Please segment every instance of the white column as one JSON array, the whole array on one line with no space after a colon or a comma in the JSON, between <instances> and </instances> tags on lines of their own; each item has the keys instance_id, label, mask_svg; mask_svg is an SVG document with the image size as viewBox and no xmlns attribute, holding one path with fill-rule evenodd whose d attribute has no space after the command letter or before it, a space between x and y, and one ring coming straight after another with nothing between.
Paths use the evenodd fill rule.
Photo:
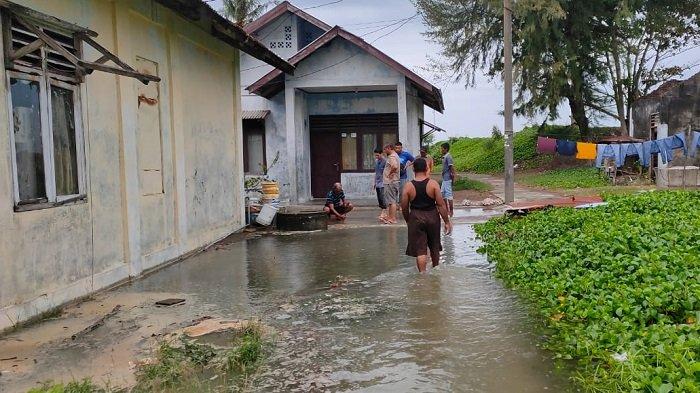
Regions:
<instances>
[{"instance_id":1,"label":"white column","mask_svg":"<svg viewBox=\"0 0 700 393\"><path fill-rule=\"evenodd\" d=\"M289 182L289 191L290 201L294 203L298 202L299 198L297 186L297 172L296 147L295 106L295 89L292 87L286 87L285 92L285 115L287 162L281 164L285 165L288 172Z\"/></svg>"},{"instance_id":2,"label":"white column","mask_svg":"<svg viewBox=\"0 0 700 393\"><path fill-rule=\"evenodd\" d=\"M137 123L137 103L134 85L135 79L117 77L119 93L119 105L121 117L122 161L122 182L123 212L126 223L125 252L129 265L129 276L138 276L143 270L143 263L141 255L141 238L139 198L138 154L136 133ZM128 5L124 3L115 3L116 21L117 51L116 55L123 59L131 59L129 15Z\"/></svg>"}]
</instances>

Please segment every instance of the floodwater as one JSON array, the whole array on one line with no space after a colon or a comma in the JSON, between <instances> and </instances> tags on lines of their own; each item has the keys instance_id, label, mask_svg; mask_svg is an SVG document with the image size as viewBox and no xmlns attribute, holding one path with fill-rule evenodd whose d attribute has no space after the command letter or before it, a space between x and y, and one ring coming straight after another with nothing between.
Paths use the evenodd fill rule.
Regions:
<instances>
[{"instance_id":1,"label":"floodwater","mask_svg":"<svg viewBox=\"0 0 700 393\"><path fill-rule=\"evenodd\" d=\"M143 348L149 343L145 328L162 332L205 315L229 318L259 317L276 331L275 351L253 386L253 391L436 392L560 392L566 390L566 375L556 370L544 351L538 350L535 323L520 300L493 277L485 257L475 252L478 245L471 225L457 225L452 235L443 238L442 265L426 274L417 274L413 260L404 256L406 228L361 228L312 233L260 237L230 243L206 252L112 292L115 299L141 296L142 304L125 308L117 319L77 340L57 340L44 344L36 366L13 378L0 377L0 392L4 383L8 391L20 391L31 383L60 376L82 377L81 372L99 372L99 363L105 363L97 381L110 380L114 386L130 379L114 372L130 360L108 353L134 336L132 346ZM179 295L187 299L185 305L154 309L151 301L162 294Z\"/></svg>"}]
</instances>

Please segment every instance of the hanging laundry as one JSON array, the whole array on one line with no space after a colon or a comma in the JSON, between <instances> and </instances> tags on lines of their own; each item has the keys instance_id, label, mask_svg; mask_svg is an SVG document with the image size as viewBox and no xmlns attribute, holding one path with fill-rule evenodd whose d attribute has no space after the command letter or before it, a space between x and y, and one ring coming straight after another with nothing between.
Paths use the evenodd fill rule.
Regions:
<instances>
[{"instance_id":1,"label":"hanging laundry","mask_svg":"<svg viewBox=\"0 0 700 393\"><path fill-rule=\"evenodd\" d=\"M652 162L651 158L653 154L659 154L664 165L667 161L667 157L665 153L662 153L662 150L660 146L659 140L651 140L649 141L643 142L643 162L647 162L647 166L650 166Z\"/></svg>"},{"instance_id":2,"label":"hanging laundry","mask_svg":"<svg viewBox=\"0 0 700 393\"><path fill-rule=\"evenodd\" d=\"M693 131L690 145L688 155L691 157L695 157L698 149L700 146L700 131Z\"/></svg>"},{"instance_id":3,"label":"hanging laundry","mask_svg":"<svg viewBox=\"0 0 700 393\"><path fill-rule=\"evenodd\" d=\"M631 156L638 156L641 165L645 167L649 165L644 159L644 152L642 143L626 143L621 145L620 149L621 155L623 162L626 157Z\"/></svg>"},{"instance_id":4,"label":"hanging laundry","mask_svg":"<svg viewBox=\"0 0 700 393\"><path fill-rule=\"evenodd\" d=\"M588 160L592 160L596 159L597 155L597 145L593 143L577 142L576 147L577 152L576 157L577 159Z\"/></svg>"},{"instance_id":5,"label":"hanging laundry","mask_svg":"<svg viewBox=\"0 0 700 393\"><path fill-rule=\"evenodd\" d=\"M617 167L621 167L624 163L624 159L621 155L621 145L617 144L597 144L596 165L597 168L602 168L604 159L607 158L613 158Z\"/></svg>"},{"instance_id":6,"label":"hanging laundry","mask_svg":"<svg viewBox=\"0 0 700 393\"><path fill-rule=\"evenodd\" d=\"M684 155L687 155L687 150L685 136L684 132L681 132L671 136L663 139L659 141L659 146L662 152L662 155L666 154L667 161L671 161L674 157L673 151L682 148L684 152Z\"/></svg>"},{"instance_id":7,"label":"hanging laundry","mask_svg":"<svg viewBox=\"0 0 700 393\"><path fill-rule=\"evenodd\" d=\"M537 143L537 152L540 154L556 154L557 139L549 138L538 136Z\"/></svg>"},{"instance_id":8,"label":"hanging laundry","mask_svg":"<svg viewBox=\"0 0 700 393\"><path fill-rule=\"evenodd\" d=\"M577 143L574 141L563 140L557 139L556 142L556 147L557 151L560 155L567 156L574 156L576 153L576 147Z\"/></svg>"}]
</instances>

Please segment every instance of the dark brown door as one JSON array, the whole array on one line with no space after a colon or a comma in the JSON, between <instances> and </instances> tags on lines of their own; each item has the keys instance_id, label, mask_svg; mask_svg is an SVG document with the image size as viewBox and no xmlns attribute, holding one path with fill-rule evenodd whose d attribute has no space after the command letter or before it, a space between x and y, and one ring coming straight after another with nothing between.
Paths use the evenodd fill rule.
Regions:
<instances>
[{"instance_id":1,"label":"dark brown door","mask_svg":"<svg viewBox=\"0 0 700 393\"><path fill-rule=\"evenodd\" d=\"M311 132L311 190L314 198L324 198L334 183L340 182L341 178L340 164L341 160L341 135L337 132Z\"/></svg>"}]
</instances>

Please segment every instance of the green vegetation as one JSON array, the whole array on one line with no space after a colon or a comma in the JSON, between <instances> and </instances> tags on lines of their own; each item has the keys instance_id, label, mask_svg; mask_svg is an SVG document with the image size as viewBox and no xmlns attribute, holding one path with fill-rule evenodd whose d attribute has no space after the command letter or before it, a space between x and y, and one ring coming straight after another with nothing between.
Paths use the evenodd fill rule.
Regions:
<instances>
[{"instance_id":1,"label":"green vegetation","mask_svg":"<svg viewBox=\"0 0 700 393\"><path fill-rule=\"evenodd\" d=\"M154 360L140 365L136 371L136 386L127 391L134 393L167 392L224 392L244 390L250 383L257 370L269 352L270 344L264 338L262 326L250 323L232 336L230 347L222 348L196 342L182 337L173 342L162 342L158 348ZM99 387L89 379L63 384L46 384L40 388L34 389L28 393L105 393L115 391L126 391Z\"/></svg>"},{"instance_id":2,"label":"green vegetation","mask_svg":"<svg viewBox=\"0 0 700 393\"><path fill-rule=\"evenodd\" d=\"M155 392L224 391L247 386L267 353L268 345L263 338L262 329L259 325L249 324L233 337L232 347L224 349L217 349L209 345L197 343L181 338L180 343L176 346L166 342L162 343L157 353L156 361L151 364L146 364L137 369L137 385L131 392Z\"/></svg>"},{"instance_id":3,"label":"green vegetation","mask_svg":"<svg viewBox=\"0 0 700 393\"><path fill-rule=\"evenodd\" d=\"M453 191L470 190L479 191L483 192L492 190L493 187L490 184L476 180L467 178L465 177L461 177L456 180L453 185Z\"/></svg>"},{"instance_id":4,"label":"green vegetation","mask_svg":"<svg viewBox=\"0 0 700 393\"><path fill-rule=\"evenodd\" d=\"M546 346L561 359L572 359L579 368L574 378L586 392L700 392L700 225L700 192L668 191L608 196L609 205L590 209L553 209L514 219L498 218L476 227L476 231L485 244L482 249L496 265L496 274L509 285L528 298L546 323L547 337Z\"/></svg>"},{"instance_id":5,"label":"green vegetation","mask_svg":"<svg viewBox=\"0 0 700 393\"><path fill-rule=\"evenodd\" d=\"M83 379L85 380L71 382L67 384L45 384L41 387L32 389L27 393L98 393L107 392L107 390L101 388L96 385L89 379Z\"/></svg>"},{"instance_id":6,"label":"green vegetation","mask_svg":"<svg viewBox=\"0 0 700 393\"><path fill-rule=\"evenodd\" d=\"M539 187L561 189L604 187L609 184L607 179L597 168L586 167L582 168L572 168L552 170L539 173L525 174L518 177L518 182L527 185Z\"/></svg>"},{"instance_id":7,"label":"green vegetation","mask_svg":"<svg viewBox=\"0 0 700 393\"><path fill-rule=\"evenodd\" d=\"M457 138L452 138L448 141L451 145L451 152L455 162L456 171L479 173L493 173L504 172L504 147L503 136L498 132L494 132L491 137L471 138L467 137ZM564 139L577 140L581 139L579 131L576 127L551 125L547 125L542 127L530 126L514 134L514 161L518 166L519 170L542 168L548 166L555 156L549 155L539 155L536 151L536 144L538 135ZM594 140L601 136L614 134L615 129L608 127L600 127L591 129ZM431 154L436 160L436 164L441 162L440 141L431 147ZM434 171L441 172L441 165L437 165Z\"/></svg>"}]
</instances>

